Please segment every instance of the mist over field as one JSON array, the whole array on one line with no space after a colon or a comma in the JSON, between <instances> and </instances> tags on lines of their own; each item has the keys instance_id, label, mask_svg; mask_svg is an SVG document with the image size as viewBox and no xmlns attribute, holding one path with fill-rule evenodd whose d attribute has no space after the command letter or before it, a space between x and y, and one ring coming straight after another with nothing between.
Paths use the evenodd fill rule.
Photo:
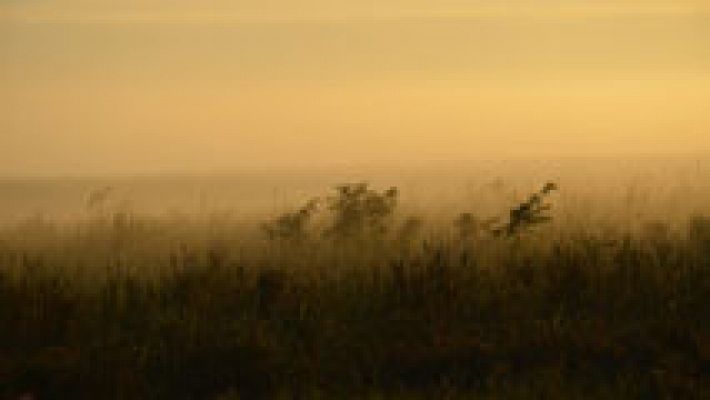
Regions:
<instances>
[{"instance_id":1,"label":"mist over field","mask_svg":"<svg viewBox=\"0 0 710 400\"><path fill-rule=\"evenodd\" d=\"M546 181L554 181L564 188L554 199L556 221L610 224L656 222L679 224L689 216L707 214L710 206L710 159L699 156L669 157L588 158L523 160L439 161L407 163L335 165L324 168L254 169L237 172L214 173L54 177L0 179L0 219L3 225L21 222L28 219L67 222L89 219L103 213L124 212L146 217L207 219L214 216L225 217L236 223L250 224L297 207L310 198L327 196L340 184L362 182L381 188L395 186L401 190L400 207L406 211L421 215L437 224L446 224L459 213L474 210L482 216L502 215ZM90 204L94 192L106 192L99 204Z\"/></svg>"},{"instance_id":2,"label":"mist over field","mask_svg":"<svg viewBox=\"0 0 710 400\"><path fill-rule=\"evenodd\" d=\"M274 398L540 398L703 398L708 392L708 299L710 295L710 190L705 159L498 161L320 170L258 171L231 174L7 179L0 182L2 219L0 230L0 295L6 307L0 313L3 365L1 390L8 396L95 398L269 399Z\"/></svg>"}]
</instances>

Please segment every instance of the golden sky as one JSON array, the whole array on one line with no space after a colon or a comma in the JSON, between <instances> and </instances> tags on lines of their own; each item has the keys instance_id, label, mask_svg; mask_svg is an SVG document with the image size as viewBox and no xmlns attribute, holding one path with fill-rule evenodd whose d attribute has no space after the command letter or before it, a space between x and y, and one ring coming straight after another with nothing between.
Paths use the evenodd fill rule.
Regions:
<instances>
[{"instance_id":1,"label":"golden sky","mask_svg":"<svg viewBox=\"0 0 710 400\"><path fill-rule=\"evenodd\" d=\"M689 1L516 1L392 0L366 1L322 0L289 1L89 0L0 0L0 175L42 175L234 170L257 167L312 166L346 163L522 157L527 158L710 152L710 1Z\"/></svg>"}]
</instances>

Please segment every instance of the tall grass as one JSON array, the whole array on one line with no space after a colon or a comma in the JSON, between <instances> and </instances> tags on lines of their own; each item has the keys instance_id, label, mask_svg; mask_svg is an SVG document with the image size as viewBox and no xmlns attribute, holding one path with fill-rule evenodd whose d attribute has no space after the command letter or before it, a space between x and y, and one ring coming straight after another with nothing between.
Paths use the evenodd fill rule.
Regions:
<instances>
[{"instance_id":1,"label":"tall grass","mask_svg":"<svg viewBox=\"0 0 710 400\"><path fill-rule=\"evenodd\" d=\"M710 395L710 219L695 216L683 232L650 225L640 234L569 229L563 234L545 227L537 212L525 223L524 204L511 206L520 218L503 224L506 235L490 234L498 228L475 223L473 214L446 229L426 229L417 219L396 216L397 190L377 191L356 184L323 201L330 219L318 220L316 201L267 223L264 231L243 229L226 223L147 219L122 212L83 223L56 225L43 221L3 231L0 237L0 397L30 396L40 399L153 399L384 398L401 399L556 398L703 399ZM549 211L537 196L528 209Z\"/></svg>"}]
</instances>

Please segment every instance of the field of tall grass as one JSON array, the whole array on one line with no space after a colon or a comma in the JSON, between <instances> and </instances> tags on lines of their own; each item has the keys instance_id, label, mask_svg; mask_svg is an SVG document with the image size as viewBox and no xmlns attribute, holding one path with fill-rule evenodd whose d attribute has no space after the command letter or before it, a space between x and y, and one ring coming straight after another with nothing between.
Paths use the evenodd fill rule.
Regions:
<instances>
[{"instance_id":1,"label":"field of tall grass","mask_svg":"<svg viewBox=\"0 0 710 400\"><path fill-rule=\"evenodd\" d=\"M566 190L551 182L512 203L496 203L504 211L497 219L471 210L455 210L453 218L428 219L397 208L403 194L395 188L375 189L365 184L344 185L257 224L242 224L225 217L206 219L149 216L123 211L101 209L82 220L60 223L38 218L0 230L0 398L27 399L706 399L710 391L710 217L692 214L679 224L649 221L628 230L623 220L594 226L563 219L551 198Z\"/></svg>"}]
</instances>

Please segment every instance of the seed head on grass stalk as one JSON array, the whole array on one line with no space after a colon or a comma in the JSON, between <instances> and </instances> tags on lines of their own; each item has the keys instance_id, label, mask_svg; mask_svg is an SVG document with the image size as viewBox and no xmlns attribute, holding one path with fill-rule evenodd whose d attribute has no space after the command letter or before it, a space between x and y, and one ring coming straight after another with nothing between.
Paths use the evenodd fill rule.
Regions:
<instances>
[{"instance_id":1,"label":"seed head on grass stalk","mask_svg":"<svg viewBox=\"0 0 710 400\"><path fill-rule=\"evenodd\" d=\"M530 195L527 200L521 203L509 211L509 221L504 225L496 228L491 231L495 236L500 236L504 235L509 237L529 228L552 220L552 217L545 213L551 209L551 205L544 202L546 197L552 192L559 189L555 182L548 182L543 186L541 190Z\"/></svg>"}]
</instances>

